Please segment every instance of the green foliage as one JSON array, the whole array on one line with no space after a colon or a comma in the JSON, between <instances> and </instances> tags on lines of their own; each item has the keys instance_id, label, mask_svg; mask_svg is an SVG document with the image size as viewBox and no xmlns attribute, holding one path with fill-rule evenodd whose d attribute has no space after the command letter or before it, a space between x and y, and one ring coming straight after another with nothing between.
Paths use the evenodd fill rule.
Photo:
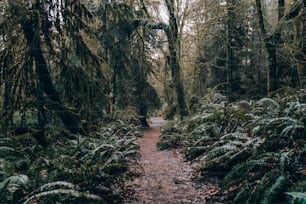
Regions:
<instances>
[{"instance_id":1,"label":"green foliage","mask_svg":"<svg viewBox=\"0 0 306 204\"><path fill-rule=\"evenodd\" d=\"M291 200L292 200L291 202L295 204L302 204L306 203L306 193L298 192L286 192L287 195L291 196Z\"/></svg>"},{"instance_id":2,"label":"green foliage","mask_svg":"<svg viewBox=\"0 0 306 204\"><path fill-rule=\"evenodd\" d=\"M287 184L286 178L282 175L278 177L275 182L266 192L261 203L266 204L273 203L273 202L280 194L286 190Z\"/></svg>"},{"instance_id":3,"label":"green foliage","mask_svg":"<svg viewBox=\"0 0 306 204\"><path fill-rule=\"evenodd\" d=\"M302 173L304 177L304 180L302 180L297 183L291 188L287 191L291 191L290 192L286 192L287 198L288 198L288 202L296 204L302 204L306 203L306 193L305 195L306 189L306 184L305 175L306 174Z\"/></svg>"},{"instance_id":4,"label":"green foliage","mask_svg":"<svg viewBox=\"0 0 306 204\"><path fill-rule=\"evenodd\" d=\"M0 138L0 149L3 156L0 162L0 200L6 203L31 203L35 201L39 203L112 203L121 202L121 198L120 191L122 190L124 181L132 176L132 172L129 172L129 166L137 163L136 160L138 156L138 147L136 140L137 128L133 125L118 120L107 124L101 122L98 129L86 136L80 135L73 135L53 128L47 131L51 137L47 138L49 145L43 148L33 140L29 140L30 135L26 135L17 137L9 137L12 139Z\"/></svg>"},{"instance_id":5,"label":"green foliage","mask_svg":"<svg viewBox=\"0 0 306 204\"><path fill-rule=\"evenodd\" d=\"M302 183L305 179L305 155L305 129L306 105L302 102L305 95L298 91L295 96L280 98L264 98L254 102L240 101L240 102L212 104L210 100L198 100L204 102L202 108L196 113L183 121L179 121L179 125L171 123L166 127L161 137L163 141L166 132L167 141L173 141L182 140L182 135L184 136L180 146L184 148L186 158L195 163L196 168L195 170L198 175L211 176L217 176L224 182L216 184L221 185L222 189L214 199L227 200L237 203L277 203L285 200L285 192L289 190L296 193L291 195L293 203L296 195L296 202L302 203L305 190ZM220 107L218 108L207 108L209 107ZM176 132L171 135L171 131ZM176 146L169 142L170 145Z\"/></svg>"},{"instance_id":6,"label":"green foliage","mask_svg":"<svg viewBox=\"0 0 306 204\"><path fill-rule=\"evenodd\" d=\"M161 128L163 133L161 137L161 141L159 143L158 141L157 147L160 149L167 149L175 147L181 147L186 139L184 134L183 136L183 133L185 128L183 123L177 120L173 120L175 121L171 121Z\"/></svg>"},{"instance_id":7,"label":"green foliage","mask_svg":"<svg viewBox=\"0 0 306 204\"><path fill-rule=\"evenodd\" d=\"M16 176L11 176L5 179L0 184L0 197L1 201L6 202L10 201L9 200L13 201L16 200L16 194L20 194L22 190L24 190L28 184L29 182L29 178L25 175L18 175Z\"/></svg>"}]
</instances>

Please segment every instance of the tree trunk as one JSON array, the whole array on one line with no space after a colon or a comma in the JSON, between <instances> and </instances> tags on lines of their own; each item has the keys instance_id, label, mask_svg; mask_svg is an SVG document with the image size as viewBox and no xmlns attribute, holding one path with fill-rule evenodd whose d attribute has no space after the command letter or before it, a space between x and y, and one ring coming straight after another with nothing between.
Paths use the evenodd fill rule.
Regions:
<instances>
[{"instance_id":1,"label":"tree trunk","mask_svg":"<svg viewBox=\"0 0 306 204\"><path fill-rule=\"evenodd\" d=\"M268 95L269 95L278 88L278 79L277 66L276 45L277 45L280 38L280 34L278 30L274 32L271 36L268 36L264 23L263 13L262 9L261 0L256 0L256 6L259 23L259 25L262 37L263 38L266 49L268 56L268 63L269 63L267 71L267 87Z\"/></svg>"},{"instance_id":2,"label":"tree trunk","mask_svg":"<svg viewBox=\"0 0 306 204\"><path fill-rule=\"evenodd\" d=\"M179 61L178 62L179 57L180 39L179 41L178 30L177 20L174 11L174 0L165 0L166 5L169 16L169 26L163 23L153 23L149 21L143 19L139 19L134 21L130 24L130 30L135 30L138 26L143 25L150 29L161 29L166 33L168 41L168 47L170 55L169 58L169 65L171 70L172 76L173 81L176 94L178 106L178 110L181 117L187 116L189 114L184 96L184 90L183 85L181 81L181 77Z\"/></svg>"},{"instance_id":3,"label":"tree trunk","mask_svg":"<svg viewBox=\"0 0 306 204\"><path fill-rule=\"evenodd\" d=\"M174 1L172 0L166 0L166 4L169 14L169 28L168 32L166 32L168 40L168 46L170 54L170 66L172 73L173 80L177 96L178 110L181 117L187 116L188 112L186 102L184 96L184 89L181 80L180 66L178 60L179 56L177 55L179 54L178 50L180 46L179 44L178 33L178 27L176 18L174 12Z\"/></svg>"},{"instance_id":4,"label":"tree trunk","mask_svg":"<svg viewBox=\"0 0 306 204\"><path fill-rule=\"evenodd\" d=\"M285 0L278 0L278 20L279 22L284 15L285 11Z\"/></svg>"},{"instance_id":5,"label":"tree trunk","mask_svg":"<svg viewBox=\"0 0 306 204\"><path fill-rule=\"evenodd\" d=\"M230 101L234 100L233 92L237 91L239 82L238 78L238 74L237 65L235 57L234 49L235 33L234 35L236 17L235 16L234 9L236 2L235 0L230 0L226 3L228 3L228 18L227 27L228 25L227 32L227 81L228 85L227 86L228 94Z\"/></svg>"},{"instance_id":6,"label":"tree trunk","mask_svg":"<svg viewBox=\"0 0 306 204\"><path fill-rule=\"evenodd\" d=\"M302 40L301 44L302 54L301 59L300 66L302 70L303 75L302 76L302 88L306 88L304 85L305 85L306 81L306 62L305 58L306 54L306 0L304 0L303 3L303 8L302 13L303 11L302 21Z\"/></svg>"},{"instance_id":7,"label":"tree trunk","mask_svg":"<svg viewBox=\"0 0 306 204\"><path fill-rule=\"evenodd\" d=\"M53 103L51 105L60 117L67 128L74 134L78 133L85 134L84 130L80 126L74 116L65 108L60 100L58 95L53 85L51 76L48 71L47 64L43 55L41 48L40 34L39 23L39 17L36 13L32 15L27 17L22 23L22 27L25 37L30 48L31 56L35 59L36 71L44 92L47 96Z\"/></svg>"}]
</instances>

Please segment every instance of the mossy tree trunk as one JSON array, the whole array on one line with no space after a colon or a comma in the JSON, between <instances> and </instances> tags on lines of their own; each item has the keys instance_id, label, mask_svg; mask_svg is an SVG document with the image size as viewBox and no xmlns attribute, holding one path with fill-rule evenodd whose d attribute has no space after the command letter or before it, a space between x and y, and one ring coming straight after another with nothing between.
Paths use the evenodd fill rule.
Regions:
<instances>
[{"instance_id":1,"label":"mossy tree trunk","mask_svg":"<svg viewBox=\"0 0 306 204\"><path fill-rule=\"evenodd\" d=\"M256 6L259 24L260 29L261 33L265 46L268 55L268 59L267 78L267 91L269 95L278 88L278 76L277 61L276 48L278 43L280 39L280 34L278 30L273 33L272 35L268 35L265 24L264 25L264 20L262 7L261 0L256 0Z\"/></svg>"},{"instance_id":2,"label":"mossy tree trunk","mask_svg":"<svg viewBox=\"0 0 306 204\"><path fill-rule=\"evenodd\" d=\"M39 82L41 84L43 91L51 102L52 102L51 106L56 112L62 120L66 127L74 134L79 133L85 134L84 130L80 126L74 116L64 107L54 86L52 82L52 79L49 73L47 65L41 47L40 31L40 27L39 22L40 22L38 13L33 12L25 17L27 18L22 21L22 29L24 33L27 43L30 49L30 55L35 61L35 66L36 72L38 76Z\"/></svg>"},{"instance_id":3,"label":"mossy tree trunk","mask_svg":"<svg viewBox=\"0 0 306 204\"><path fill-rule=\"evenodd\" d=\"M188 111L186 103L184 94L184 90L181 78L181 70L178 59L179 59L179 55L178 57L180 45L179 44L180 40L178 37L178 28L177 21L176 17L174 13L174 7L175 5L174 0L165 0L166 4L169 15L169 30L166 30L166 32L168 40L168 45L170 57L170 62L169 62L172 74L173 81L175 88L177 97L178 109L180 116L183 117L188 115Z\"/></svg>"},{"instance_id":4,"label":"mossy tree trunk","mask_svg":"<svg viewBox=\"0 0 306 204\"><path fill-rule=\"evenodd\" d=\"M236 0L229 0L227 1L228 7L228 11L227 9L228 14L227 27L227 61L226 59L227 65L227 89L230 101L234 100L234 96L233 95L235 91L239 91L239 76L238 69L237 58L235 55L235 48L234 50L235 44L235 24L237 20L235 12L236 2Z\"/></svg>"},{"instance_id":5,"label":"mossy tree trunk","mask_svg":"<svg viewBox=\"0 0 306 204\"><path fill-rule=\"evenodd\" d=\"M305 88L306 82L306 57L306 17L306 0L303 0L303 4L302 6L303 10L302 11L303 13L301 17L299 17L303 20L301 21L296 22L295 28L296 30L295 43L297 47L300 52L297 53L296 56L297 59L299 63L298 62L297 69L299 85L300 88Z\"/></svg>"}]
</instances>

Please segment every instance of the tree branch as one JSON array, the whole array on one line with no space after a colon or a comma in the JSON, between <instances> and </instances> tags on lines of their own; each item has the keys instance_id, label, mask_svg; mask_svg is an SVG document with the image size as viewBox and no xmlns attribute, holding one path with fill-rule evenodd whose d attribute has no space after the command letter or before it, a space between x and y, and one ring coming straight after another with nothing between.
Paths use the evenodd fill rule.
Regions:
<instances>
[{"instance_id":1,"label":"tree branch","mask_svg":"<svg viewBox=\"0 0 306 204\"><path fill-rule=\"evenodd\" d=\"M159 23L153 22L147 19L135 19L137 20L133 20L130 24L130 30L132 31L136 29L140 26L142 25L143 26L146 28L151 29L162 30L167 33L169 33L170 29L169 31L169 26L167 24L160 22Z\"/></svg>"}]
</instances>

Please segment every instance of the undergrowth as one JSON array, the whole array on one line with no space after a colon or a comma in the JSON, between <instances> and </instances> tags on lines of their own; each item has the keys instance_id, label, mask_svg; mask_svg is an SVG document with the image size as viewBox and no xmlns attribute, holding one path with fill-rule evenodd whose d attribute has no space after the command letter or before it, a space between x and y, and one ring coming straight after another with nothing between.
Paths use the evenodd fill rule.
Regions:
<instances>
[{"instance_id":1,"label":"undergrowth","mask_svg":"<svg viewBox=\"0 0 306 204\"><path fill-rule=\"evenodd\" d=\"M106 124L102 123L98 125L95 131L86 136L80 135L74 135L60 129L50 129L46 130L47 134L48 145L43 147L37 143L35 139L29 135L1 135L0 140L0 197L1 203L15 204L16 203L111 203L122 203L122 198L121 193L125 180L129 179L133 173L129 171L129 165L137 163L138 148L135 138L139 133L136 126L120 121L114 121Z\"/></svg>"},{"instance_id":2,"label":"undergrowth","mask_svg":"<svg viewBox=\"0 0 306 204\"><path fill-rule=\"evenodd\" d=\"M181 121L171 121L162 130L161 142L157 145L161 148L180 148L184 149L186 159L192 161L196 167L195 172L196 177L217 177L220 182L215 184L220 186L220 192L213 198L217 201L226 201L236 203L260 203L264 204L277 203L306 203L305 191L306 187L306 142L305 138L306 112L305 94L303 89L294 95L281 97L279 94L272 98L264 98L257 101L241 101L230 103L225 100L215 102L208 97L201 99L193 115Z\"/></svg>"}]
</instances>

